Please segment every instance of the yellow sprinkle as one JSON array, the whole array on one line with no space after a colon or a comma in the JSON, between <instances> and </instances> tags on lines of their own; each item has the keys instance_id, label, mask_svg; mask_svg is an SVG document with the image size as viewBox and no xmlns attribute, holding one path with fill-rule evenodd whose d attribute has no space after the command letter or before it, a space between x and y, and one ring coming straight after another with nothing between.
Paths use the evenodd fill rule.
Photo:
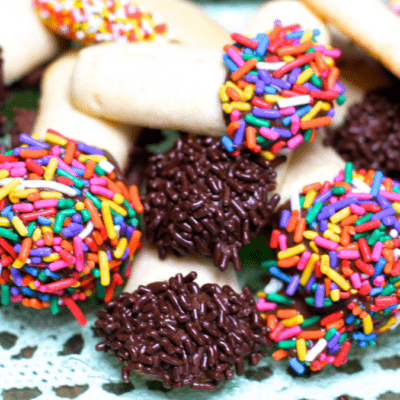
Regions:
<instances>
[{"instance_id":1,"label":"yellow sprinkle","mask_svg":"<svg viewBox=\"0 0 400 400\"><path fill-rule=\"evenodd\" d=\"M294 60L295 59L294 57L289 55L286 55L282 57L283 61L286 61L284 62L288 63Z\"/></svg>"},{"instance_id":2,"label":"yellow sprinkle","mask_svg":"<svg viewBox=\"0 0 400 400\"><path fill-rule=\"evenodd\" d=\"M31 137L37 140L42 140L40 136L37 134L35 133L31 135Z\"/></svg>"},{"instance_id":3,"label":"yellow sprinkle","mask_svg":"<svg viewBox=\"0 0 400 400\"><path fill-rule=\"evenodd\" d=\"M16 259L15 259L12 265L15 268L19 269L23 267L24 264L25 266L25 262L21 262L18 258Z\"/></svg>"},{"instance_id":4,"label":"yellow sprinkle","mask_svg":"<svg viewBox=\"0 0 400 400\"><path fill-rule=\"evenodd\" d=\"M68 143L69 142L65 139L57 135L53 134L49 132L46 132L45 136L45 140L52 143L62 146L66 146Z\"/></svg>"},{"instance_id":5,"label":"yellow sprinkle","mask_svg":"<svg viewBox=\"0 0 400 400\"><path fill-rule=\"evenodd\" d=\"M10 227L11 225L11 224L8 218L4 217L0 217L0 227Z\"/></svg>"},{"instance_id":6,"label":"yellow sprinkle","mask_svg":"<svg viewBox=\"0 0 400 400\"><path fill-rule=\"evenodd\" d=\"M32 289L32 290L36 290L37 289L34 283L35 282L30 282L28 285L28 287Z\"/></svg>"},{"instance_id":7,"label":"yellow sprinkle","mask_svg":"<svg viewBox=\"0 0 400 400\"><path fill-rule=\"evenodd\" d=\"M225 85L221 85L219 89L219 93L221 101L224 102L224 103L229 101L229 97L227 95L225 89L226 91L226 89Z\"/></svg>"},{"instance_id":8,"label":"yellow sprinkle","mask_svg":"<svg viewBox=\"0 0 400 400\"><path fill-rule=\"evenodd\" d=\"M331 268L330 267L329 255L324 255L322 256L321 257L321 273L325 274L327 276L335 283L341 288L345 291L347 291L350 289L350 285L348 281L344 278L337 272Z\"/></svg>"},{"instance_id":9,"label":"yellow sprinkle","mask_svg":"<svg viewBox=\"0 0 400 400\"><path fill-rule=\"evenodd\" d=\"M37 189L30 189L20 190L16 189L13 193L16 197L21 198L27 198L27 197L29 194L37 192Z\"/></svg>"},{"instance_id":10,"label":"yellow sprinkle","mask_svg":"<svg viewBox=\"0 0 400 400\"><path fill-rule=\"evenodd\" d=\"M52 180L56 171L56 170L58 163L58 159L52 157L45 171L43 176L45 180Z\"/></svg>"},{"instance_id":11,"label":"yellow sprinkle","mask_svg":"<svg viewBox=\"0 0 400 400\"><path fill-rule=\"evenodd\" d=\"M103 251L99 251L99 261L100 277L100 281L102 286L108 286L110 283L110 277L109 264L106 253Z\"/></svg>"},{"instance_id":12,"label":"yellow sprinkle","mask_svg":"<svg viewBox=\"0 0 400 400\"><path fill-rule=\"evenodd\" d=\"M377 329L378 332L384 332L386 331L397 322L397 318L394 316L392 316L384 325Z\"/></svg>"},{"instance_id":13,"label":"yellow sprinkle","mask_svg":"<svg viewBox=\"0 0 400 400\"><path fill-rule=\"evenodd\" d=\"M268 94L264 96L264 100L268 102L275 103L282 99L284 99L284 97L277 95Z\"/></svg>"},{"instance_id":14,"label":"yellow sprinkle","mask_svg":"<svg viewBox=\"0 0 400 400\"><path fill-rule=\"evenodd\" d=\"M301 39L299 40L302 42L304 42L312 39L313 35L313 33L311 29L306 29L304 32L304 33Z\"/></svg>"},{"instance_id":15,"label":"yellow sprinkle","mask_svg":"<svg viewBox=\"0 0 400 400\"><path fill-rule=\"evenodd\" d=\"M296 340L296 347L298 358L300 361L304 361L306 357L307 351L305 340L306 339L300 339Z\"/></svg>"},{"instance_id":16,"label":"yellow sprinkle","mask_svg":"<svg viewBox=\"0 0 400 400\"><path fill-rule=\"evenodd\" d=\"M328 103L323 101L321 102L322 104L321 106L322 110L326 111L329 111L331 109L331 105Z\"/></svg>"},{"instance_id":17,"label":"yellow sprinkle","mask_svg":"<svg viewBox=\"0 0 400 400\"><path fill-rule=\"evenodd\" d=\"M254 92L255 88L254 85L248 85L244 88L243 93L241 96L241 100L243 101L247 101L251 99L252 99Z\"/></svg>"},{"instance_id":18,"label":"yellow sprinkle","mask_svg":"<svg viewBox=\"0 0 400 400\"><path fill-rule=\"evenodd\" d=\"M15 196L14 192L11 192L8 197L11 202L12 203L14 204L19 203L20 200L19 197Z\"/></svg>"},{"instance_id":19,"label":"yellow sprinkle","mask_svg":"<svg viewBox=\"0 0 400 400\"><path fill-rule=\"evenodd\" d=\"M231 81L227 81L225 85L227 86L225 87L229 87L235 90L240 96L241 98L242 96L242 90L235 84Z\"/></svg>"},{"instance_id":20,"label":"yellow sprinkle","mask_svg":"<svg viewBox=\"0 0 400 400\"><path fill-rule=\"evenodd\" d=\"M4 186L0 189L0 200L1 200L7 196L10 193L18 186L20 185L20 183L19 179L13 179L11 182Z\"/></svg>"},{"instance_id":21,"label":"yellow sprinkle","mask_svg":"<svg viewBox=\"0 0 400 400\"><path fill-rule=\"evenodd\" d=\"M53 253L51 254L43 257L43 261L47 262L51 262L56 261L60 259L60 257L58 253Z\"/></svg>"},{"instance_id":22,"label":"yellow sprinkle","mask_svg":"<svg viewBox=\"0 0 400 400\"><path fill-rule=\"evenodd\" d=\"M285 327L291 327L299 325L303 323L304 322L304 318L303 315L300 314L293 317L285 319L280 321Z\"/></svg>"},{"instance_id":23,"label":"yellow sprinkle","mask_svg":"<svg viewBox=\"0 0 400 400\"><path fill-rule=\"evenodd\" d=\"M321 256L321 266L320 264L321 273L326 273L325 271L329 268L330 268L330 256L325 254Z\"/></svg>"},{"instance_id":24,"label":"yellow sprinkle","mask_svg":"<svg viewBox=\"0 0 400 400\"><path fill-rule=\"evenodd\" d=\"M302 253L306 250L306 248L304 244L301 244L294 246L285 250L279 251L278 254L278 259L285 259L296 255Z\"/></svg>"},{"instance_id":25,"label":"yellow sprinkle","mask_svg":"<svg viewBox=\"0 0 400 400\"><path fill-rule=\"evenodd\" d=\"M340 300L340 290L338 289L334 289L332 290L331 290L330 294L332 301L335 301L336 302Z\"/></svg>"},{"instance_id":26,"label":"yellow sprinkle","mask_svg":"<svg viewBox=\"0 0 400 400\"><path fill-rule=\"evenodd\" d=\"M318 247L315 243L316 242L313 241L309 242L309 246L310 246L314 253L319 254L320 251Z\"/></svg>"},{"instance_id":27,"label":"yellow sprinkle","mask_svg":"<svg viewBox=\"0 0 400 400\"><path fill-rule=\"evenodd\" d=\"M39 193L41 194L40 195L41 199L55 199L60 198L62 197L62 193L54 191L43 191Z\"/></svg>"},{"instance_id":28,"label":"yellow sprinkle","mask_svg":"<svg viewBox=\"0 0 400 400\"><path fill-rule=\"evenodd\" d=\"M88 297L92 296L94 292L92 291L94 290L85 290L84 292L86 296L87 297Z\"/></svg>"},{"instance_id":29,"label":"yellow sprinkle","mask_svg":"<svg viewBox=\"0 0 400 400\"><path fill-rule=\"evenodd\" d=\"M297 78L296 83L297 84L302 84L309 80L313 74L313 70L310 68L308 68L301 72Z\"/></svg>"},{"instance_id":30,"label":"yellow sprinkle","mask_svg":"<svg viewBox=\"0 0 400 400\"><path fill-rule=\"evenodd\" d=\"M105 156L97 155L87 155L81 154L80 156L79 154L78 160L79 162L84 163L88 160L92 160L97 163L98 163L102 160L106 160L107 159Z\"/></svg>"},{"instance_id":31,"label":"yellow sprinkle","mask_svg":"<svg viewBox=\"0 0 400 400\"><path fill-rule=\"evenodd\" d=\"M318 237L318 233L314 231L305 231L303 234L304 238L308 239L309 240L313 240L317 235Z\"/></svg>"},{"instance_id":32,"label":"yellow sprinkle","mask_svg":"<svg viewBox=\"0 0 400 400\"><path fill-rule=\"evenodd\" d=\"M224 103L222 106L223 111L228 114L230 114L231 113L233 109L229 103Z\"/></svg>"},{"instance_id":33,"label":"yellow sprinkle","mask_svg":"<svg viewBox=\"0 0 400 400\"><path fill-rule=\"evenodd\" d=\"M125 217L127 215L127 211L123 208L117 204L110 200L101 196L98 196L100 200L105 202L109 205L111 209Z\"/></svg>"},{"instance_id":34,"label":"yellow sprinkle","mask_svg":"<svg viewBox=\"0 0 400 400\"><path fill-rule=\"evenodd\" d=\"M350 294L355 295L359 292L358 291L357 289L350 289Z\"/></svg>"},{"instance_id":35,"label":"yellow sprinkle","mask_svg":"<svg viewBox=\"0 0 400 400\"><path fill-rule=\"evenodd\" d=\"M312 119L321 111L323 106L323 102L321 101L317 101L317 102L309 112L301 118L301 121L308 121Z\"/></svg>"},{"instance_id":36,"label":"yellow sprinkle","mask_svg":"<svg viewBox=\"0 0 400 400\"><path fill-rule=\"evenodd\" d=\"M332 223L328 223L328 229L337 234L339 234L343 231L342 230L338 225Z\"/></svg>"},{"instance_id":37,"label":"yellow sprinkle","mask_svg":"<svg viewBox=\"0 0 400 400\"><path fill-rule=\"evenodd\" d=\"M363 327L364 331L364 333L368 335L369 334L373 331L373 323L370 315L368 313L367 316L364 318L362 318Z\"/></svg>"},{"instance_id":38,"label":"yellow sprinkle","mask_svg":"<svg viewBox=\"0 0 400 400\"><path fill-rule=\"evenodd\" d=\"M300 285L305 286L308 282L314 270L316 261L320 260L318 255L314 253L315 254L312 254L304 270L300 279Z\"/></svg>"},{"instance_id":39,"label":"yellow sprinkle","mask_svg":"<svg viewBox=\"0 0 400 400\"><path fill-rule=\"evenodd\" d=\"M20 218L15 216L14 216L11 221L12 224L15 228L21 237L22 236L26 236L28 235L28 231L27 229Z\"/></svg>"},{"instance_id":40,"label":"yellow sprinkle","mask_svg":"<svg viewBox=\"0 0 400 400\"><path fill-rule=\"evenodd\" d=\"M400 213L400 203L398 202L394 202L392 205L396 212L396 213Z\"/></svg>"},{"instance_id":41,"label":"yellow sprinkle","mask_svg":"<svg viewBox=\"0 0 400 400\"><path fill-rule=\"evenodd\" d=\"M123 203L125 198L124 197L122 194L118 193L116 193L113 197L113 201L117 204L119 205Z\"/></svg>"},{"instance_id":42,"label":"yellow sprinkle","mask_svg":"<svg viewBox=\"0 0 400 400\"><path fill-rule=\"evenodd\" d=\"M352 214L351 213L350 207L346 207L336 213L330 217L330 221L334 224L335 224L341 221Z\"/></svg>"},{"instance_id":43,"label":"yellow sprinkle","mask_svg":"<svg viewBox=\"0 0 400 400\"><path fill-rule=\"evenodd\" d=\"M117 238L116 237L116 232L114 226L113 220L111 215L110 206L107 202L103 201L101 204L101 211L104 224L106 228L107 234L110 240Z\"/></svg>"},{"instance_id":44,"label":"yellow sprinkle","mask_svg":"<svg viewBox=\"0 0 400 400\"><path fill-rule=\"evenodd\" d=\"M261 151L260 154L265 158L270 161L274 160L276 157L277 156L272 153L268 151Z\"/></svg>"},{"instance_id":45,"label":"yellow sprinkle","mask_svg":"<svg viewBox=\"0 0 400 400\"><path fill-rule=\"evenodd\" d=\"M364 176L359 174L353 173L352 176L353 180L355 178L357 178L363 181L363 182L365 181L365 177Z\"/></svg>"},{"instance_id":46,"label":"yellow sprinkle","mask_svg":"<svg viewBox=\"0 0 400 400\"><path fill-rule=\"evenodd\" d=\"M317 191L313 189L309 191L308 191L305 197L303 205L303 208L307 209L311 207L313 203L313 202L317 195Z\"/></svg>"},{"instance_id":47,"label":"yellow sprinkle","mask_svg":"<svg viewBox=\"0 0 400 400\"><path fill-rule=\"evenodd\" d=\"M127 245L127 239L125 238L121 238L119 241L114 253L115 258L120 259L123 255L126 249Z\"/></svg>"},{"instance_id":48,"label":"yellow sprinkle","mask_svg":"<svg viewBox=\"0 0 400 400\"><path fill-rule=\"evenodd\" d=\"M266 296L267 296L265 292L260 291L256 293L256 296L259 298L266 298Z\"/></svg>"},{"instance_id":49,"label":"yellow sprinkle","mask_svg":"<svg viewBox=\"0 0 400 400\"><path fill-rule=\"evenodd\" d=\"M246 111L250 110L251 106L249 103L241 102L231 102L230 104L232 108L233 109L241 111Z\"/></svg>"},{"instance_id":50,"label":"yellow sprinkle","mask_svg":"<svg viewBox=\"0 0 400 400\"><path fill-rule=\"evenodd\" d=\"M9 175L9 171L7 170L1 169L0 172L0 179L3 179L8 177Z\"/></svg>"},{"instance_id":51,"label":"yellow sprinkle","mask_svg":"<svg viewBox=\"0 0 400 400\"><path fill-rule=\"evenodd\" d=\"M47 232L51 232L52 233L53 231L51 227L49 226L42 226L41 229L43 233L43 234Z\"/></svg>"},{"instance_id":52,"label":"yellow sprinkle","mask_svg":"<svg viewBox=\"0 0 400 400\"><path fill-rule=\"evenodd\" d=\"M77 202L75 205L75 207L77 211L81 211L85 209L85 206L83 202Z\"/></svg>"},{"instance_id":53,"label":"yellow sprinkle","mask_svg":"<svg viewBox=\"0 0 400 400\"><path fill-rule=\"evenodd\" d=\"M329 230L327 230L323 233L323 237L335 242L338 243L340 242L340 237L336 234L333 232Z\"/></svg>"},{"instance_id":54,"label":"yellow sprinkle","mask_svg":"<svg viewBox=\"0 0 400 400\"><path fill-rule=\"evenodd\" d=\"M33 243L34 242L39 241L42 236L42 232L40 228L36 228L33 233L32 236Z\"/></svg>"},{"instance_id":55,"label":"yellow sprinkle","mask_svg":"<svg viewBox=\"0 0 400 400\"><path fill-rule=\"evenodd\" d=\"M333 58L331 57L325 57L325 59L324 60L327 66L330 67L334 66L335 63Z\"/></svg>"}]
</instances>

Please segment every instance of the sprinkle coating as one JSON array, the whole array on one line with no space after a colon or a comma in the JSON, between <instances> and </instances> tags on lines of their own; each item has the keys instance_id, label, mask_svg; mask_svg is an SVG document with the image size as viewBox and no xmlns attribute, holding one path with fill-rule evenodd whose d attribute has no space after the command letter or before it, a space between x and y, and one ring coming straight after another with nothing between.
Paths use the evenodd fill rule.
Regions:
<instances>
[{"instance_id":1,"label":"sprinkle coating","mask_svg":"<svg viewBox=\"0 0 400 400\"><path fill-rule=\"evenodd\" d=\"M300 204L299 209L285 208L281 213L279 228L273 230L270 244L277 254L277 260L264 261L261 266L268 270L267 286L258 295L257 306L266 322L269 338L273 340L276 350L273 356L277 359L288 357L290 366L300 375L308 368L316 372L329 363L337 367L345 364L351 346L374 346L376 336L386 331L397 322L397 314L400 308L400 221L400 183L385 177L381 171L352 170L353 165L349 162L332 183L328 182L311 184L303 188L303 192L293 204Z\"/></svg>"},{"instance_id":2,"label":"sprinkle coating","mask_svg":"<svg viewBox=\"0 0 400 400\"><path fill-rule=\"evenodd\" d=\"M85 45L97 42L111 41L119 42L156 41L165 39L166 25L159 14L146 12L139 6L128 0L33 0L33 7L45 24L56 33Z\"/></svg>"},{"instance_id":3,"label":"sprinkle coating","mask_svg":"<svg viewBox=\"0 0 400 400\"><path fill-rule=\"evenodd\" d=\"M141 232L137 228L138 222L135 215L139 212L133 205L131 194L121 179L121 174L114 166L107 172L99 165L107 158L103 151L66 138L52 130L48 130L45 142L25 134L20 135L21 146L0 155L0 268L1 305L21 302L25 306L38 309L50 307L52 313L57 314L60 305L67 305L80 324L85 324L86 320L76 304L76 300L84 300L96 292L101 299L110 300L116 287L123 284L123 277L129 276L127 265L140 243ZM140 202L137 195L135 201Z\"/></svg>"},{"instance_id":4,"label":"sprinkle coating","mask_svg":"<svg viewBox=\"0 0 400 400\"><path fill-rule=\"evenodd\" d=\"M334 99L339 105L345 101L344 88L338 81L339 71L333 60L340 56L340 50L316 43L316 37L320 31L303 30L300 25L283 26L277 20L272 30L267 33L261 33L251 39L237 33L230 35L235 44L225 46L223 60L229 72L228 80L219 90L223 110L228 116L227 135L223 137L223 144L228 151L238 154L245 146L256 153L264 150L266 157L272 160L281 149L293 149L304 141L313 141L317 128L331 124L334 113Z\"/></svg>"}]
</instances>

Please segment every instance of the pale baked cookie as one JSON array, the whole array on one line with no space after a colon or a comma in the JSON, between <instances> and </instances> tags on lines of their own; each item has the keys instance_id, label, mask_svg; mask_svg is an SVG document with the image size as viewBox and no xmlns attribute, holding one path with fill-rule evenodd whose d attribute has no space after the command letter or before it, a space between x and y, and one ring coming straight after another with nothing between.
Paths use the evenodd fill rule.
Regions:
<instances>
[{"instance_id":1,"label":"pale baked cookie","mask_svg":"<svg viewBox=\"0 0 400 400\"><path fill-rule=\"evenodd\" d=\"M75 64L77 57L77 52L68 52L50 65L45 72L42 83L38 117L34 126L33 132L44 138L46 132L48 128L53 129L72 139L85 142L96 147L107 149L118 163L120 168L126 167L129 150L138 132L138 128L125 125L121 123L112 122L90 116L76 109L71 105L70 98L70 80Z\"/></svg>"}]
</instances>

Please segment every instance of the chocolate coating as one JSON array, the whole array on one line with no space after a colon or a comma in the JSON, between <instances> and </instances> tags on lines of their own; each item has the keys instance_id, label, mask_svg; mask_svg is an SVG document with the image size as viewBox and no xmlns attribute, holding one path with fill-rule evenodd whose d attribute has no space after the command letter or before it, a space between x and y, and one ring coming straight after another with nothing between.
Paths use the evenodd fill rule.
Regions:
<instances>
[{"instance_id":1,"label":"chocolate coating","mask_svg":"<svg viewBox=\"0 0 400 400\"><path fill-rule=\"evenodd\" d=\"M97 350L113 352L118 360L126 365L122 368L122 378L127 381L131 371L162 380L165 386L176 388L188 386L194 389L212 390L222 381L232 378L234 365L238 374L242 375L244 371L244 360L248 360L250 365L256 365L262 357L261 346L270 344L266 336L266 329L261 322L252 294L248 288L244 288L241 296L228 286L221 287L216 284L206 284L200 288L194 281L197 276L195 271L184 277L179 274L165 282L158 282L139 287L134 293L122 293L105 305L105 310L97 313L98 319L95 324L99 335L104 337L105 341L97 345Z\"/></svg>"},{"instance_id":2,"label":"chocolate coating","mask_svg":"<svg viewBox=\"0 0 400 400\"><path fill-rule=\"evenodd\" d=\"M226 152L219 140L203 137L192 139L187 138L178 140L169 152L150 157L150 165L147 171L147 194L143 196L145 222L148 239L156 244L161 259L165 259L169 250L178 255L191 254L202 254L213 259L214 265L224 270L232 260L236 270L242 269L238 251L241 247L249 243L251 238L257 237L270 220L272 214L279 200L279 196L268 194L276 187L274 167L284 160L280 158L270 162L257 155L246 152L236 158Z\"/></svg>"}]
</instances>

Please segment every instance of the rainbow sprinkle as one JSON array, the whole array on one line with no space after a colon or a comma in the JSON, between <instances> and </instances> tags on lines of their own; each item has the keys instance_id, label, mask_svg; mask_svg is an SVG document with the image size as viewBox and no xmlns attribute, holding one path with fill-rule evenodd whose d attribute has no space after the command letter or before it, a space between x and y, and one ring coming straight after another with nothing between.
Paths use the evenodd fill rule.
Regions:
<instances>
[{"instance_id":1,"label":"rainbow sprinkle","mask_svg":"<svg viewBox=\"0 0 400 400\"><path fill-rule=\"evenodd\" d=\"M121 180L121 174L107 158L102 150L67 138L55 131L48 129L45 142L25 134L20 135L21 146L0 155L0 273L1 305L20 302L25 306L38 309L50 307L52 313L57 315L60 305L66 305L82 325L86 323L86 319L76 304L76 300L83 300L95 293L106 301L111 300L116 287L123 284L123 276L129 276L128 262L140 244L141 233L137 228L136 214L144 210L139 198L137 187L131 186L129 190Z\"/></svg>"},{"instance_id":2,"label":"rainbow sprinkle","mask_svg":"<svg viewBox=\"0 0 400 400\"><path fill-rule=\"evenodd\" d=\"M33 7L45 24L56 33L85 45L97 42L111 41L116 42L159 41L165 39L166 26L158 13L146 13L142 8L128 0L33 0Z\"/></svg>"},{"instance_id":3,"label":"rainbow sprinkle","mask_svg":"<svg viewBox=\"0 0 400 400\"><path fill-rule=\"evenodd\" d=\"M347 354L353 344L362 348L374 345L377 334L385 332L397 322L396 315L400 309L400 183L385 177L382 172L361 170L354 173L352 164L348 163L334 180L333 184L326 182L307 185L300 196L296 193L291 196L291 206L282 211L278 229L273 230L270 245L277 253L277 260L263 262L262 267L268 270L267 286L258 295L257 307L266 321L267 328L276 348L273 357L277 359L288 357L291 367L299 374L303 374L308 366L313 371L319 370L328 363L338 367L346 363Z\"/></svg>"},{"instance_id":4,"label":"rainbow sprinkle","mask_svg":"<svg viewBox=\"0 0 400 400\"><path fill-rule=\"evenodd\" d=\"M230 115L230 122L227 128L228 135L221 139L227 151L238 154L244 146L255 152L263 151L263 155L270 159L274 158L276 153L284 148L293 149L304 141L314 141L316 129L330 124L334 115L333 101L342 104L345 100L343 87L337 80L340 71L335 65L334 59L340 56L340 50L316 43L315 37L319 34L318 30L302 30L299 24L283 27L278 20L269 33L261 33L251 39L237 33L230 35L236 44L225 46L223 60L230 73L229 79L219 90L224 112Z\"/></svg>"}]
</instances>

